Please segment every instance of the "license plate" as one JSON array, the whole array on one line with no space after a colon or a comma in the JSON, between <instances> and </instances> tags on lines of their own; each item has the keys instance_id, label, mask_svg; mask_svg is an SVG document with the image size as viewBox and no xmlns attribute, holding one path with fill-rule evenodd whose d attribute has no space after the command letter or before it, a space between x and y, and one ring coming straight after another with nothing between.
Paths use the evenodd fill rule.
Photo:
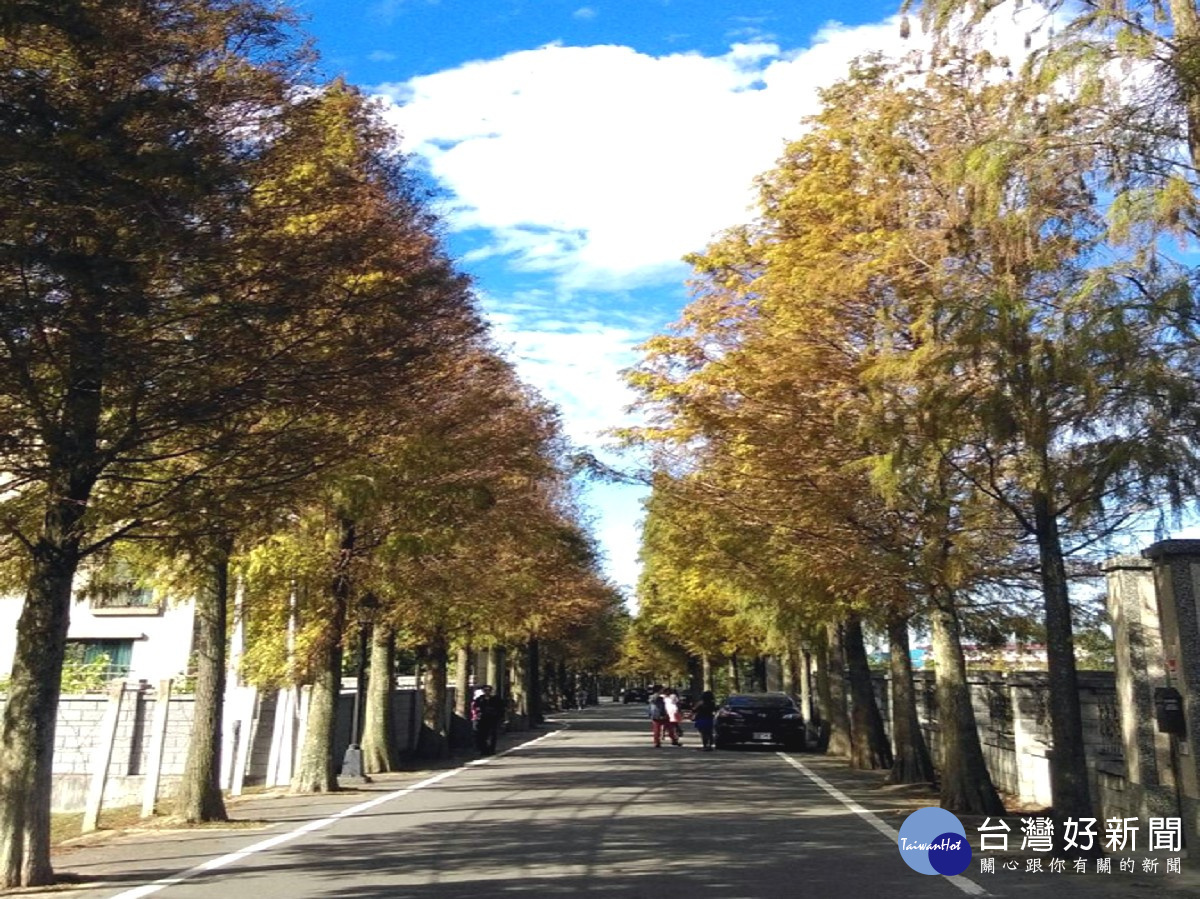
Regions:
<instances>
[{"instance_id":1,"label":"license plate","mask_svg":"<svg viewBox=\"0 0 1200 899\"><path fill-rule=\"evenodd\" d=\"M772 740L772 734L769 732L753 732L753 739L757 741L768 741Z\"/></svg>"}]
</instances>

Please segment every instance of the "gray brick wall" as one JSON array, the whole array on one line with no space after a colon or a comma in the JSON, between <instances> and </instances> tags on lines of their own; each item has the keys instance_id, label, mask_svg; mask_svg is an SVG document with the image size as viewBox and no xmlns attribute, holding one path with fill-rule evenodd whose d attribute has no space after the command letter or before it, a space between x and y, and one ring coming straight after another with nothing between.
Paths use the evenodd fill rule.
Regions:
<instances>
[{"instance_id":1,"label":"gray brick wall","mask_svg":"<svg viewBox=\"0 0 1200 899\"><path fill-rule=\"evenodd\" d=\"M90 765L108 702L107 695L63 696L59 704L55 738L52 811L82 811L90 779ZM107 778L104 805L110 807L139 804L149 752L152 722L158 700L152 686L130 684L124 694ZM191 695L173 695L170 700L159 795L167 799L173 794L183 773L194 715L194 701ZM256 720L250 724L249 737L252 741L247 764L246 784L264 781L273 729L276 693L264 693L259 696ZM420 695L414 690L398 690L392 695L398 746L403 753L414 748L420 721ZM353 693L344 693L340 696L335 756L340 758L349 742Z\"/></svg>"}]
</instances>

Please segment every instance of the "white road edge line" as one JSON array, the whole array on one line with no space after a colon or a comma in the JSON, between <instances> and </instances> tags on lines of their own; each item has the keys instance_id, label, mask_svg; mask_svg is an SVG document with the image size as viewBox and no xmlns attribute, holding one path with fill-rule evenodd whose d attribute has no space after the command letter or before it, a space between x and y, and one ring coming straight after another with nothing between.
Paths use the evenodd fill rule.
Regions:
<instances>
[{"instance_id":1,"label":"white road edge line","mask_svg":"<svg viewBox=\"0 0 1200 899\"><path fill-rule=\"evenodd\" d=\"M802 763L785 753L779 751L777 755L814 782L830 795L847 807L898 846L899 832L870 811L860 805L851 798L822 778ZM972 896L990 896L988 892L972 880L960 874L952 876L941 875L961 891Z\"/></svg>"},{"instance_id":2,"label":"white road edge line","mask_svg":"<svg viewBox=\"0 0 1200 899\"><path fill-rule=\"evenodd\" d=\"M252 855L268 850L301 836L324 828L344 818L350 817L432 785L461 773L472 767L485 764L541 742L566 730L565 726L559 729L508 749L495 755L471 761L462 766L439 773L406 787L342 810L325 818L309 822L288 832L282 833L228 854L209 860L184 871L114 895L110 899L140 899L193 878L199 874L225 867Z\"/></svg>"}]
</instances>

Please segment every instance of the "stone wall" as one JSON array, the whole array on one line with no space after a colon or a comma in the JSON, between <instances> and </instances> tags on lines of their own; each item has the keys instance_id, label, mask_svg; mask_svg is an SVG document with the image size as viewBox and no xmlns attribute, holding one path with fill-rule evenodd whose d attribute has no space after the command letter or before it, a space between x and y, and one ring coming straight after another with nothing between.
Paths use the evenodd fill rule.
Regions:
<instances>
[{"instance_id":1,"label":"stone wall","mask_svg":"<svg viewBox=\"0 0 1200 899\"><path fill-rule=\"evenodd\" d=\"M1048 699L1048 677L1045 671L1018 672L970 671L968 680L983 751L992 779L999 790L1017 798L1021 803L1036 806L1050 806L1049 756L1051 747ZM1107 772L1109 792L1120 791L1116 781L1125 778L1116 699L1116 678L1112 672L1080 672L1080 702L1084 719L1086 751L1093 776L1093 789L1107 810L1099 772ZM921 727L936 763L940 761L941 742L933 671L914 671L914 684ZM886 725L890 727L890 677L876 674L875 685ZM1115 808L1118 802L1115 796L1107 801Z\"/></svg>"},{"instance_id":2,"label":"stone wall","mask_svg":"<svg viewBox=\"0 0 1200 899\"><path fill-rule=\"evenodd\" d=\"M54 812L82 812L92 777L93 755L100 738L101 723L110 700L104 695L61 696L56 727L51 808ZM251 688L234 688L243 692L235 703L233 694L227 699L225 738L223 746L223 786L235 787L234 761L240 757L245 765L235 789L243 785L285 784L290 781L291 763L267 778L273 740L276 736L278 692L258 694ZM102 805L114 807L140 805L150 750L151 725L158 700L155 689L146 683L128 684L122 699ZM194 701L191 695L170 696L159 783L159 798L168 799L175 794L184 769L194 714ZM392 699L397 743L402 754L414 750L421 720L422 693L415 690L394 690ZM334 748L335 758L341 759L349 743L354 693L344 691L339 700ZM295 718L289 738L297 746L302 719ZM249 740L249 747L238 748L241 740Z\"/></svg>"}]
</instances>

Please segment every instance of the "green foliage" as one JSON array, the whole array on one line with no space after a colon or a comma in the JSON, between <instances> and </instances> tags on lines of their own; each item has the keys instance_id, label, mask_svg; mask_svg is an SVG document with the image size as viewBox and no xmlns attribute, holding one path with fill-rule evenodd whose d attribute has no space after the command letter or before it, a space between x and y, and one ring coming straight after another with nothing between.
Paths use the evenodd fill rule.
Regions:
<instances>
[{"instance_id":1,"label":"green foliage","mask_svg":"<svg viewBox=\"0 0 1200 899\"><path fill-rule=\"evenodd\" d=\"M64 663L61 684L62 695L76 695L105 692L112 680L110 668L111 660L106 654L100 654L87 661L80 658L68 658ZM6 695L9 690L10 680L8 676L0 677L0 694Z\"/></svg>"},{"instance_id":2,"label":"green foliage","mask_svg":"<svg viewBox=\"0 0 1200 899\"><path fill-rule=\"evenodd\" d=\"M1075 635L1076 657L1079 670L1112 671L1115 666L1115 646L1111 635L1099 626L1078 631Z\"/></svg>"},{"instance_id":3,"label":"green foliage","mask_svg":"<svg viewBox=\"0 0 1200 899\"><path fill-rule=\"evenodd\" d=\"M69 658L64 664L61 686L63 694L68 695L103 692L111 681L111 658L105 654L99 654L89 661Z\"/></svg>"}]
</instances>

